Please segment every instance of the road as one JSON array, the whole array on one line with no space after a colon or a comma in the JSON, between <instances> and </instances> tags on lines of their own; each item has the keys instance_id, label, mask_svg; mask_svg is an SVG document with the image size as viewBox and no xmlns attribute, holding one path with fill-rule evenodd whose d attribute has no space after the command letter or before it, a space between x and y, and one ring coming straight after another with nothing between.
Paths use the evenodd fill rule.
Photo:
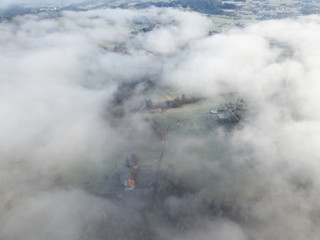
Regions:
<instances>
[{"instance_id":1,"label":"road","mask_svg":"<svg viewBox=\"0 0 320 240\"><path fill-rule=\"evenodd\" d=\"M160 114L169 119L174 119L175 121L174 123L170 124L167 128L163 129L160 129L161 133L160 134L162 138L163 142L163 145L160 157L158 161L158 164L155 177L155 182L154 189L152 197L151 206L152 209L154 209L158 193L159 185L159 178L162 164L166 149L167 139L167 135L169 130L176 125L183 122L196 119L206 119L209 121L208 119L209 115L191 118L184 119L180 119L172 116L169 116L163 112L162 112L158 114Z\"/></svg>"}]
</instances>

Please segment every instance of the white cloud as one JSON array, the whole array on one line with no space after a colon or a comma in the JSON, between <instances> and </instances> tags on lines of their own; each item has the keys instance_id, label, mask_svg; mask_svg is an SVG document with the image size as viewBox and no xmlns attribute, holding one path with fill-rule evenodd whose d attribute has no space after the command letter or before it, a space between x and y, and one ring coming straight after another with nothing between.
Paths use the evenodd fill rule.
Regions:
<instances>
[{"instance_id":1,"label":"white cloud","mask_svg":"<svg viewBox=\"0 0 320 240\"><path fill-rule=\"evenodd\" d=\"M36 16L22 16L14 18L11 22L2 22L0 30L0 181L0 237L7 239L91 239L127 237L132 228L144 226L143 215L126 208L122 209L85 191L86 182L93 178L101 179L124 148L135 148L147 135L140 116L133 116L129 124L115 123L107 108L119 84L146 78L153 78L188 93L198 93L209 97L232 91L240 92L248 99L252 114L250 122L242 128L229 132L219 130L216 135L186 137L178 135L171 138L172 144L177 143L175 150L171 155L181 167L180 171L190 177L199 192L186 197L165 199L166 210L171 209L171 217L179 219L176 228L151 215L150 231L165 239L195 239L315 239L319 234L319 207L318 200L320 180L319 175L319 122L320 118L318 89L320 21L318 16L260 22L221 34L207 36L211 22L203 15L177 10L152 8L144 10L107 9L84 12L64 12L62 17L55 19L42 19ZM215 197L230 199L237 198L239 208L233 209L233 217L212 221L204 205ZM138 21L154 23L156 27L149 32L132 35ZM111 50L118 45L126 47L128 54L118 54ZM134 105L141 96L133 97L126 106ZM135 132L136 142L132 142L128 136ZM183 233L178 229L189 226L191 230ZM125 219L128 210L135 221ZM155 57L147 55L150 51L160 55Z\"/></svg>"},{"instance_id":2,"label":"white cloud","mask_svg":"<svg viewBox=\"0 0 320 240\"><path fill-rule=\"evenodd\" d=\"M87 1L89 0L65 0L67 1L59 0L2 0L0 3L0 8L4 8L9 7L13 5L18 5L24 7L24 6L29 7L38 7L57 6L66 6L71 4L82 3Z\"/></svg>"}]
</instances>

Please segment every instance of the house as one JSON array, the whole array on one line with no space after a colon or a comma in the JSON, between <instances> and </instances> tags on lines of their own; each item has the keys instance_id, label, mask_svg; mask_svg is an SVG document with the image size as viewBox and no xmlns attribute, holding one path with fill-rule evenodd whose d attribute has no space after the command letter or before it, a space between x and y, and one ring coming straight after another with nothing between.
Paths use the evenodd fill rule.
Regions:
<instances>
[{"instance_id":1,"label":"house","mask_svg":"<svg viewBox=\"0 0 320 240\"><path fill-rule=\"evenodd\" d=\"M130 154L126 156L125 159L125 167L127 167L131 169L136 170L138 167L137 161L135 156L134 154Z\"/></svg>"},{"instance_id":2,"label":"house","mask_svg":"<svg viewBox=\"0 0 320 240\"><path fill-rule=\"evenodd\" d=\"M124 170L120 171L119 176L120 180L120 184L123 186L125 191L129 190L133 190L135 187L135 182L132 173L131 174L130 169L122 169Z\"/></svg>"},{"instance_id":3,"label":"house","mask_svg":"<svg viewBox=\"0 0 320 240\"><path fill-rule=\"evenodd\" d=\"M237 117L237 115L239 116L240 113L233 111L229 109L227 109L225 110L219 111L217 114L217 118L219 122L224 123L235 123L240 121L239 117Z\"/></svg>"}]
</instances>

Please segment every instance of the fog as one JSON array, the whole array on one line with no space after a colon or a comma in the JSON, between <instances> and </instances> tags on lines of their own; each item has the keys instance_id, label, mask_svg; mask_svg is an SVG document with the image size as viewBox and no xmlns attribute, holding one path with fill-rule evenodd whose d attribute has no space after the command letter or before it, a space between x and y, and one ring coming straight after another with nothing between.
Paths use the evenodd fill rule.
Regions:
<instances>
[{"instance_id":1,"label":"fog","mask_svg":"<svg viewBox=\"0 0 320 240\"><path fill-rule=\"evenodd\" d=\"M64 0L66 1L60 0L30 0L26 1L22 0L2 0L0 3L0 9L3 8L5 8L13 6L32 7L51 7L51 6L55 7L59 6L59 7L63 6L67 6L71 4L81 3L88 2L88 0Z\"/></svg>"},{"instance_id":2,"label":"fog","mask_svg":"<svg viewBox=\"0 0 320 240\"><path fill-rule=\"evenodd\" d=\"M320 111L317 105L320 101L318 76L320 69L320 18L316 16L260 22L208 36L213 21L204 15L180 10L151 8L143 10L102 9L83 12L64 12L60 18L43 18L33 15L18 16L0 23L0 218L0 238L5 240L18 239L30 240L45 239L236 239L316 239L319 235L320 211L318 197L320 193L319 162ZM198 134L180 133L169 135L170 146L175 146L167 154L167 159L176 166L177 172L192 186L192 190L181 195L171 195L164 197L161 209L127 207L96 193L109 184L105 179L106 173L113 172L116 165L127 152L146 152L151 144L159 143L142 113L133 110L144 100L143 91L145 78L159 86L169 86L184 93L202 96L213 101L219 95L231 92L239 92L249 104L251 117L242 127L231 130L219 127L215 133ZM127 93L122 84L134 83L135 90ZM147 31L138 31L141 23L155 26ZM226 210L225 202L232 203L231 210ZM125 52L116 51L116 47L125 48ZM115 96L124 97L116 102Z\"/></svg>"}]
</instances>

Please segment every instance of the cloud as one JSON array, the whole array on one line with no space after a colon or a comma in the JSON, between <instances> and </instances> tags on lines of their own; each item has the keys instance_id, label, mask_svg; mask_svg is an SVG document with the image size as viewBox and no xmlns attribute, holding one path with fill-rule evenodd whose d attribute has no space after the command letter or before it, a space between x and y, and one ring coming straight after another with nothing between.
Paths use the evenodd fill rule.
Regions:
<instances>
[{"instance_id":1,"label":"cloud","mask_svg":"<svg viewBox=\"0 0 320 240\"><path fill-rule=\"evenodd\" d=\"M38 7L57 6L66 6L71 4L82 3L86 2L88 0L66 0L68 1L56 0L51 1L47 0L43 1L44 0L26 0L28 1L20 0L2 0L0 4L0 8L6 8L14 5L15 6L20 6L25 7L23 6L30 7Z\"/></svg>"},{"instance_id":2,"label":"cloud","mask_svg":"<svg viewBox=\"0 0 320 240\"><path fill-rule=\"evenodd\" d=\"M315 16L260 22L212 36L208 36L212 20L200 14L171 9L150 8L143 10L103 9L84 12L63 12L61 17L45 19L34 15L19 16L1 24L0 33L0 133L0 203L0 239L55 239L59 238L78 239L246 239L315 239L319 232L319 162L319 123L320 113L318 109L319 41L320 18ZM249 119L243 126L229 131L219 127L215 133L194 134L193 129L204 129L200 121L185 121L172 128L173 134L168 135L168 149L164 160L174 165L185 184L169 174L169 187L180 189L182 194L161 193L161 207L154 212L145 206L143 200L132 203L115 203L112 198L96 196L108 193L108 180L125 153L155 151L151 145L155 142L162 146L160 141L155 139L149 126L144 120L144 115L133 111L145 100L143 92L150 81L158 86L168 85L180 92L204 96L214 102L222 94L237 92L247 100L250 111ZM121 119L115 116L119 112L126 115ZM190 130L179 131L179 127Z\"/></svg>"},{"instance_id":3,"label":"cloud","mask_svg":"<svg viewBox=\"0 0 320 240\"><path fill-rule=\"evenodd\" d=\"M318 39L319 16L313 16L294 20L289 19L256 23L243 29L234 30L199 41L186 49L173 61L178 64L169 64L164 76L165 80L190 93L201 93L208 97L213 97L224 92L237 92L249 99L254 115L249 124L242 129L234 132L230 136L223 134L219 136L228 147L223 147L225 152L217 156L213 153L201 159L188 148L210 149L210 145L203 145L203 139L198 139L199 145L186 141L179 146L183 149L178 153L188 152L183 158L198 163L191 165L203 171L201 184L210 182L212 191L222 191L231 199L236 195L237 199L258 198L244 204L248 209L246 223L253 224L244 232L249 236L260 239L277 238L299 238L304 239L313 238L317 224L311 212L317 212L318 206L314 200L319 180L317 176L318 162L318 125L319 113L317 109L318 95L313 92L320 87L316 77L319 73L317 58L319 49L315 43ZM255 226L255 221L261 221L260 227ZM218 144L210 139L213 146ZM210 173L214 173L211 178Z\"/></svg>"}]
</instances>

